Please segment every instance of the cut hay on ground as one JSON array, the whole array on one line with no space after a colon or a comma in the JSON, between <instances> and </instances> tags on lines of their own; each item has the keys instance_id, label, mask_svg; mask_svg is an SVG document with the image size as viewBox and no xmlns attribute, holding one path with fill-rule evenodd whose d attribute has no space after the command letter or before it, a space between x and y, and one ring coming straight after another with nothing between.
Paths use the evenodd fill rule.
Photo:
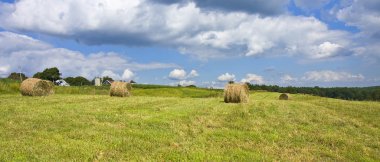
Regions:
<instances>
[{"instance_id":1,"label":"cut hay on ground","mask_svg":"<svg viewBox=\"0 0 380 162\"><path fill-rule=\"evenodd\" d=\"M227 103L248 103L249 99L249 89L247 85L245 84L228 84L225 86L224 93L224 102Z\"/></svg>"},{"instance_id":2,"label":"cut hay on ground","mask_svg":"<svg viewBox=\"0 0 380 162\"><path fill-rule=\"evenodd\" d=\"M279 100L286 100L290 99L289 94L284 93L279 96Z\"/></svg>"},{"instance_id":3,"label":"cut hay on ground","mask_svg":"<svg viewBox=\"0 0 380 162\"><path fill-rule=\"evenodd\" d=\"M130 83L124 82L114 82L111 84L110 91L110 96L127 97L131 95L131 93L132 87Z\"/></svg>"},{"instance_id":4,"label":"cut hay on ground","mask_svg":"<svg viewBox=\"0 0 380 162\"><path fill-rule=\"evenodd\" d=\"M38 79L36 78L28 78L21 83L20 90L22 95L25 96L47 96L53 94L54 94L54 85L51 81Z\"/></svg>"}]
</instances>

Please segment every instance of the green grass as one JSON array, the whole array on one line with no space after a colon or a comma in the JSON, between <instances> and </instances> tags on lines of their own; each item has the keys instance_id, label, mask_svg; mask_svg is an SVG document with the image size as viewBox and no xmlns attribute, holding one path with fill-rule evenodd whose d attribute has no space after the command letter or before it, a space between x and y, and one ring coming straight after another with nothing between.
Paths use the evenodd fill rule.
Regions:
<instances>
[{"instance_id":1,"label":"green grass","mask_svg":"<svg viewBox=\"0 0 380 162\"><path fill-rule=\"evenodd\" d=\"M20 81L17 81L9 79L0 79L0 94L15 94L19 93Z\"/></svg>"},{"instance_id":2,"label":"green grass","mask_svg":"<svg viewBox=\"0 0 380 162\"><path fill-rule=\"evenodd\" d=\"M185 97L198 98L217 97L223 95L223 91L215 89L214 90L199 88L178 87L158 85L154 85L134 84L133 87L133 96L152 96L159 97L157 96L166 97L181 97L181 98ZM65 87L55 86L55 94L64 94L87 95L108 95L110 86L102 86L98 87L94 86L75 86ZM0 94L18 94L19 92L20 82L8 79L0 79Z\"/></svg>"},{"instance_id":3,"label":"green grass","mask_svg":"<svg viewBox=\"0 0 380 162\"><path fill-rule=\"evenodd\" d=\"M304 161L380 161L380 102L361 102L330 99L304 95L292 95L292 100L286 101L277 100L279 93L257 92L250 95L250 104L224 104L222 97L212 97L203 94L211 94L215 92L203 89L174 88L166 87L151 89L135 88L134 96L127 98L110 97L106 95L66 94L59 93L48 97L24 97L14 93L0 95L0 161L123 161L127 160L150 161L177 161L181 160L196 161L255 161L259 160Z\"/></svg>"}]
</instances>

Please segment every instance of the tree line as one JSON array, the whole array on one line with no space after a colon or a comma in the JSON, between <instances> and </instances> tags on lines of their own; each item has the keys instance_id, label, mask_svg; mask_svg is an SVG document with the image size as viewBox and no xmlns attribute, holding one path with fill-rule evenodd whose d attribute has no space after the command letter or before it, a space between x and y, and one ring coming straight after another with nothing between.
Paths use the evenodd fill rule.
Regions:
<instances>
[{"instance_id":1,"label":"tree line","mask_svg":"<svg viewBox=\"0 0 380 162\"><path fill-rule=\"evenodd\" d=\"M380 86L374 87L365 87L361 88L357 87L344 87L324 88L316 86L317 87L294 87L290 86L286 87L282 87L275 85L260 85L247 83L251 91L252 90L263 90L271 92L287 93L294 94L300 93L303 94L309 94L324 97L336 98L340 99L351 100L358 100L360 101L365 100L380 101ZM48 68L44 70L33 75L33 78L38 78L54 82L57 80L62 79L61 74L58 68L54 67L52 68ZM71 77L64 78L64 80L72 86L94 85L94 79L91 81L81 76ZM25 80L27 77L22 73L11 73L8 78L16 80ZM101 79L104 81L108 80L109 81L115 81L110 77L106 76Z\"/></svg>"},{"instance_id":2,"label":"tree line","mask_svg":"<svg viewBox=\"0 0 380 162\"><path fill-rule=\"evenodd\" d=\"M82 76L72 77L61 78L62 75L57 67L52 67L54 68L47 68L42 71L43 72L38 72L33 75L33 78L37 78L51 81L54 83L58 80L63 79L71 86L77 86L94 85L95 79L91 80L91 81ZM22 80L20 81L27 79L26 75L22 73L18 73L14 72L15 73L11 73L8 77L9 79L18 80ZM105 76L101 79L104 81L108 80L109 81L114 81L111 77Z\"/></svg>"},{"instance_id":3,"label":"tree line","mask_svg":"<svg viewBox=\"0 0 380 162\"><path fill-rule=\"evenodd\" d=\"M317 96L333 98L349 100L357 100L361 101L365 100L380 101L380 86L370 87L339 87L327 88L315 86L316 87L294 87L290 86L286 87L282 87L275 85L260 85L247 83L248 87L249 85L250 90L262 90L272 92L286 93L295 94L299 93L302 94L308 94Z\"/></svg>"}]
</instances>

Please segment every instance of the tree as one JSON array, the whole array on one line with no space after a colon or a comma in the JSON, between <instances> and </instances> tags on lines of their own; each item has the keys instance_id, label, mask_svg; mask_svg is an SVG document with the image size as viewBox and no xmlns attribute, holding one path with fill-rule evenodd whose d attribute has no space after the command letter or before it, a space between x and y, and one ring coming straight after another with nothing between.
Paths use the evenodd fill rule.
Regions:
<instances>
[{"instance_id":1,"label":"tree","mask_svg":"<svg viewBox=\"0 0 380 162\"><path fill-rule=\"evenodd\" d=\"M18 73L15 72L11 73L8 77L9 79L18 80L23 80L27 79L26 75L22 73ZM20 77L21 75L21 79Z\"/></svg>"},{"instance_id":2,"label":"tree","mask_svg":"<svg viewBox=\"0 0 380 162\"><path fill-rule=\"evenodd\" d=\"M57 80L61 79L61 73L60 73L58 68L54 67L52 68L48 68L46 69L42 72L38 72L32 76L35 78L39 78L41 79L53 81L53 82Z\"/></svg>"},{"instance_id":3,"label":"tree","mask_svg":"<svg viewBox=\"0 0 380 162\"><path fill-rule=\"evenodd\" d=\"M110 77L108 76L104 76L102 79L103 82L107 80L111 82L115 81Z\"/></svg>"},{"instance_id":4,"label":"tree","mask_svg":"<svg viewBox=\"0 0 380 162\"><path fill-rule=\"evenodd\" d=\"M131 80L130 83L132 84L137 83L133 80Z\"/></svg>"},{"instance_id":5,"label":"tree","mask_svg":"<svg viewBox=\"0 0 380 162\"><path fill-rule=\"evenodd\" d=\"M91 82L85 78L81 76L76 76L78 77L69 77L65 78L65 81L71 85L72 86L80 86L87 85L91 85Z\"/></svg>"}]
</instances>

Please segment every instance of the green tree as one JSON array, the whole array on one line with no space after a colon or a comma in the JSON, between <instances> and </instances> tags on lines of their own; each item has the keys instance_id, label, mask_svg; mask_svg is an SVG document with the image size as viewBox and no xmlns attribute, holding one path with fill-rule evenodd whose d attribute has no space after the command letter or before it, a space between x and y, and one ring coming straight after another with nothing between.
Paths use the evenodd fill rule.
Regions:
<instances>
[{"instance_id":1,"label":"green tree","mask_svg":"<svg viewBox=\"0 0 380 162\"><path fill-rule=\"evenodd\" d=\"M115 81L114 80L113 78L106 76L105 75L102 79L103 82L107 80L111 82Z\"/></svg>"},{"instance_id":2,"label":"green tree","mask_svg":"<svg viewBox=\"0 0 380 162\"><path fill-rule=\"evenodd\" d=\"M23 80L27 79L26 75L22 73L18 73L15 72L11 73L8 77L9 79L18 80Z\"/></svg>"},{"instance_id":3,"label":"green tree","mask_svg":"<svg viewBox=\"0 0 380 162\"><path fill-rule=\"evenodd\" d=\"M48 68L46 69L42 72L38 72L32 76L35 78L39 78L41 79L53 81L53 82L57 80L61 79L61 73L60 73L58 68L54 67L52 68Z\"/></svg>"},{"instance_id":4,"label":"green tree","mask_svg":"<svg viewBox=\"0 0 380 162\"><path fill-rule=\"evenodd\" d=\"M78 77L68 77L64 79L64 80L72 86L80 86L87 85L91 85L91 82L85 78L81 76L76 76Z\"/></svg>"}]
</instances>

